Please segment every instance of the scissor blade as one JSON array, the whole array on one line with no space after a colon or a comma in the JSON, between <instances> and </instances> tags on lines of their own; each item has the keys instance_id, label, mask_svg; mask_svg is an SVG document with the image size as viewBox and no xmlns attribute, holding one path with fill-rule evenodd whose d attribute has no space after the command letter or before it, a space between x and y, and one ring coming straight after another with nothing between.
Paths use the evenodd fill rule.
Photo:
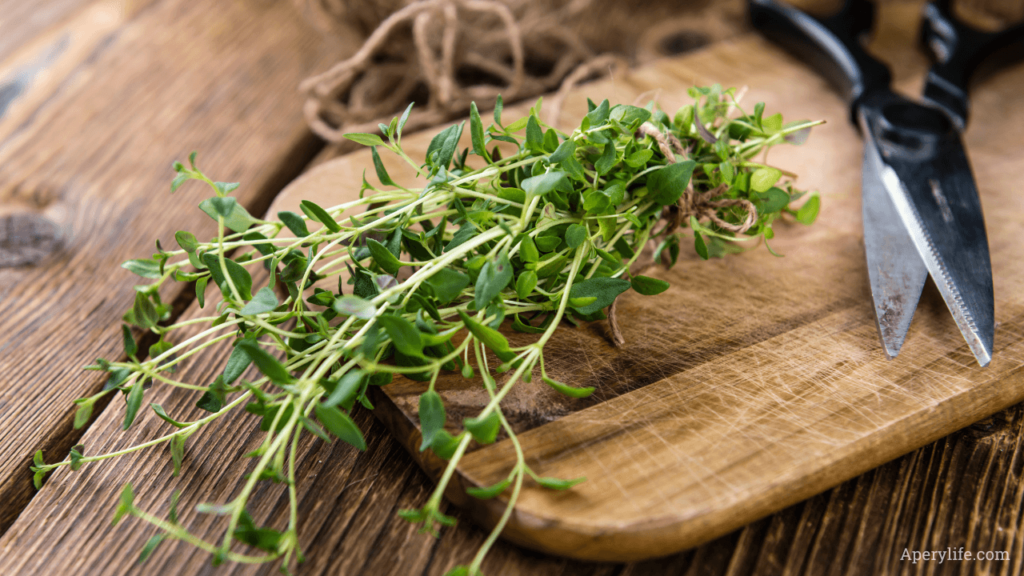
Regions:
<instances>
[{"instance_id":1,"label":"scissor blade","mask_svg":"<svg viewBox=\"0 0 1024 576\"><path fill-rule=\"evenodd\" d=\"M889 195L882 180L883 163L879 152L872 139L868 138L865 142L862 189L862 208L866 257L877 326L884 350L889 359L896 357L904 341L920 297L928 272Z\"/></svg>"},{"instance_id":2,"label":"scissor blade","mask_svg":"<svg viewBox=\"0 0 1024 576\"><path fill-rule=\"evenodd\" d=\"M981 207L970 166L958 132L949 129L924 140L909 136L898 128L877 129L882 125L869 119L876 129L864 132L879 151L881 163L880 178L923 262L935 282L962 334L980 365L985 367L991 359L994 328L994 304L990 258Z\"/></svg>"}]
</instances>

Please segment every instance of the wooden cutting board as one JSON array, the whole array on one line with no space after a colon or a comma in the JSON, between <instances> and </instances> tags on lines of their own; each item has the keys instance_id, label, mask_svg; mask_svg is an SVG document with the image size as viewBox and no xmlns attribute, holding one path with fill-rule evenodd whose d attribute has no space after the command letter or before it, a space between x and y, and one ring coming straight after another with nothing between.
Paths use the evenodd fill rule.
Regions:
<instances>
[{"instance_id":1,"label":"wooden cutting board","mask_svg":"<svg viewBox=\"0 0 1024 576\"><path fill-rule=\"evenodd\" d=\"M1006 71L978 86L966 139L985 210L994 275L996 303L995 355L989 368L979 369L933 285L928 284L900 357L886 361L874 325L861 233L860 186L862 143L838 97L810 70L759 37L749 37L690 56L667 60L578 89L567 101L560 125L569 127L586 112L585 97L628 103L653 97L669 112L690 101L685 90L695 84L749 85L745 103L766 102L768 112L781 111L787 119L827 119L804 146L773 149L770 162L799 174L799 186L822 191L822 210L815 226L777 225L773 248L785 256L777 259L762 248L708 263L686 250L675 269L646 272L672 282L672 289L651 298L629 292L619 298L618 313L627 345L612 347L606 322L559 330L546 349L546 366L554 379L598 388L590 399L564 399L539 381L519 384L504 404L532 466L540 475L588 480L565 493L531 486L524 491L504 536L533 549L585 559L630 560L668 554L699 544L819 492L1024 399L1024 268L1020 240L1024 235L1024 157L1019 126L1024 125L1024 68ZM476 500L465 495L464 487L491 485L505 477L516 459L508 441L473 449L463 460L447 496L488 526L495 522L506 502ZM279 209L295 209L302 198L333 206L355 196L371 156L361 151L324 164L293 183L277 201ZM401 379L379 391L376 411L431 476L438 477L444 463L418 451L417 400L424 384ZM447 404L451 430L487 403L481 383L453 375L436 386ZM410 155L421 158L432 132L404 140ZM515 346L530 342L534 336L505 331ZM400 163L386 161L392 174L411 179Z\"/></svg>"}]
</instances>

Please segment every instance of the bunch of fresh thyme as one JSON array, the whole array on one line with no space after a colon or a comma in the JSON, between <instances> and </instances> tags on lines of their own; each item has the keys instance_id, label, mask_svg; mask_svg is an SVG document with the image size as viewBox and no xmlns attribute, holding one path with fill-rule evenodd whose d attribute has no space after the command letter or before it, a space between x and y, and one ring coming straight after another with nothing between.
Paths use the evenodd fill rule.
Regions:
<instances>
[{"instance_id":1,"label":"bunch of fresh thyme","mask_svg":"<svg viewBox=\"0 0 1024 576\"><path fill-rule=\"evenodd\" d=\"M785 172L753 160L775 143L800 140L814 122L783 124L781 115L764 117L761 102L750 115L741 109L732 91L717 86L691 89L696 104L682 107L672 118L653 106L593 104L577 129L567 135L539 121L540 101L526 117L503 126L501 98L486 129L474 104L469 121L472 148L457 150L464 123L446 128L433 139L421 164L402 149L402 130L411 109L381 128L383 136L350 133L349 139L370 146L380 188L363 180L360 199L329 208L303 200L300 213L280 212L275 222L254 218L228 194L238 185L212 181L196 167L194 152L188 167L176 162L172 192L190 178L206 182L216 194L199 205L218 225L218 237L204 243L185 230L174 235L181 250L159 250L151 259L126 261L123 267L154 282L137 288L134 306L123 317L124 362L99 361L87 368L110 373L102 392L77 401L76 427L84 426L99 398L119 390L126 400L125 430L135 421L150 383L195 389L206 416L191 422L178 421L156 404L149 405L170 427L167 435L116 453L85 457L79 445L61 462L47 465L37 452L33 469L37 488L52 469L66 464L75 470L86 464L167 442L177 475L188 437L229 410L240 408L262 418L263 442L250 456L257 461L241 491L227 504L203 504L199 510L229 517L222 542L205 542L179 523L174 503L166 520L135 507L131 485L124 488L115 521L128 514L154 524L161 530L141 551L144 560L163 539L182 539L212 553L214 563L281 561L283 570L302 558L297 535L296 453L303 432L328 440L333 436L364 450L364 438L350 415L358 402L369 408L367 387L387 385L395 374L425 382L418 404L423 446L449 463L424 507L399 513L429 531L455 521L440 512L441 498L462 456L473 442L490 444L503 429L519 455L517 463L497 486L468 490L476 498L494 498L509 491L507 510L470 564L454 568L449 574L479 574L482 560L507 522L527 477L545 488L566 489L581 480L544 479L531 470L500 405L515 384L538 372L543 381L561 393L583 398L593 390L555 382L544 373L544 347L563 319L596 320L628 288L649 296L667 290L668 283L629 272L649 242L656 244L655 258L673 265L686 236L703 259L730 251L732 241L773 238L773 223L785 215L810 224L819 211L816 194L795 210L790 204L803 194L780 182ZM458 371L470 379L478 370L491 401L454 436L445 430L445 407L434 387L441 370ZM169 324L170 307L159 299L158 288L171 279L193 284L201 307L211 280L224 297L211 316ZM285 531L255 525L245 508L256 484L264 479L288 485L292 513ZM172 371L188 358L224 340L234 344L222 374L209 386L175 381ZM421 187L411 189L393 181L381 163L377 147L393 152L417 169ZM514 348L497 329L505 322L514 330L540 335L533 344ZM129 324L160 336L144 361ZM260 266L269 271L269 284L256 290L249 269ZM182 342L172 338L186 326L201 323L210 327ZM238 379L254 363L262 377L252 382ZM263 551L255 554L235 551L237 541ZM498 384L491 373L512 373Z\"/></svg>"}]
</instances>

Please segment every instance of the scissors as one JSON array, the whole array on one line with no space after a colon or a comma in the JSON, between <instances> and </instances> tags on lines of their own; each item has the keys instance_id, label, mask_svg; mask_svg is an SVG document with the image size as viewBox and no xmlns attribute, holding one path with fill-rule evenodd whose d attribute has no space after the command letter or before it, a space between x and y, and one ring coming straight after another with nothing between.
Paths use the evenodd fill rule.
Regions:
<instances>
[{"instance_id":1,"label":"scissors","mask_svg":"<svg viewBox=\"0 0 1024 576\"><path fill-rule=\"evenodd\" d=\"M847 0L837 14L820 19L773 0L749 0L751 18L755 28L816 66L846 96L852 119L864 138L862 201L865 249L876 321L886 356L892 360L901 349L928 275L932 277L975 358L982 367L991 361L994 330L994 300L990 258L981 204L961 136L968 119L967 85L975 68L990 55L1024 43L1024 25L1018 24L997 32L982 32L953 17L949 1L930 2L923 11L923 38L935 61L928 74L921 104L892 92L889 67L869 55L860 42L873 23L875 6L865 1Z\"/></svg>"}]
</instances>

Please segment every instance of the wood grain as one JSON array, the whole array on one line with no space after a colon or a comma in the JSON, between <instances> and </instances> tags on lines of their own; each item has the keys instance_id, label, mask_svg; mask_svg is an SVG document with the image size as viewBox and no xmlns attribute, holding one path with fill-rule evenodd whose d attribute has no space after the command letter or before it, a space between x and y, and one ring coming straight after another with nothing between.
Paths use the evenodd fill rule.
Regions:
<instances>
[{"instance_id":1,"label":"wood grain","mask_svg":"<svg viewBox=\"0 0 1024 576\"><path fill-rule=\"evenodd\" d=\"M199 149L199 166L212 168L212 177L229 182L247 176L238 199L259 214L273 196L319 149L303 125L298 80L352 49L344 44L327 45L307 28L287 3L233 2L198 3L167 0L144 3L92 2L37 38L0 67L0 78L7 78L34 61L38 66L0 116L0 253L0 421L0 497L6 504L0 511L0 531L10 524L33 492L27 468L34 450L43 449L51 460L65 453L78 435L71 430L72 400L98 390L100 380L79 370L97 357L120 358L117 342L118 320L133 298L131 275L117 267L121 260L151 254L154 238L174 247L173 231L188 227L208 234L212 229L193 206L210 193L195 184L184 187L172 203L167 200L172 163Z\"/></svg>"},{"instance_id":2,"label":"wood grain","mask_svg":"<svg viewBox=\"0 0 1024 576\"><path fill-rule=\"evenodd\" d=\"M940 299L929 289L899 360L888 363L881 352L871 310L861 238L859 192L862 145L853 127L845 123L845 107L816 76L758 38L720 46L685 61L666 61L590 87L586 91L623 102L660 87L665 109L675 110L691 83L749 84L749 101L764 101L787 116L830 119L805 148L772 151L773 162L799 174L803 186L822 189L825 207L816 227L783 226L771 244L787 257L779 259L762 250L706 264L692 254L671 271L653 273L672 281L674 288L654 299L627 293L618 304L627 346L612 348L606 324L562 330L548 343L546 365L552 378L599 389L587 402L561 398L539 381L518 385L505 406L532 466L541 475L564 478L587 477L589 481L564 494L532 487L523 494L504 536L539 550L587 559L622 560L662 555L696 545L850 478L1024 398L1024 301L1024 267L1016 252L1024 208L1013 187L1024 168L1021 158L1006 156L989 143L1009 139L1005 126L1024 120L1016 87L1024 81L1024 69L1011 70L978 90L977 109L999 102L1004 113L987 112L974 119L967 139L987 211L996 287L999 359L987 369L977 368ZM481 502L464 496L465 486L489 486L504 478L515 462L510 442L471 450L460 466L459 482L447 494L485 524L495 521L505 502ZM305 197L332 206L353 195L365 154L355 154L321 166L285 190L280 201L286 205ZM417 411L421 383L402 380L381 390L378 412L429 473L437 476L443 464L418 452ZM475 415L489 400L480 383L452 375L437 382L454 431L463 418ZM567 103L565 117L575 120L586 111L583 93ZM428 138L408 139L410 155L423 155ZM513 345L523 346L535 337L508 332Z\"/></svg>"},{"instance_id":3,"label":"wood grain","mask_svg":"<svg viewBox=\"0 0 1024 576\"><path fill-rule=\"evenodd\" d=\"M1017 406L813 498L700 547L668 558L624 565L586 563L535 554L500 541L484 567L488 574L592 575L705 574L878 574L895 573L964 574L975 573L1016 574L1021 572L1021 464L1022 412ZM190 444L183 478L170 481L168 456L155 451L116 463L84 468L81 473L55 476L0 544L0 573L37 574L58 572L101 574L146 573L273 573L274 567L210 569L205 556L184 543L164 544L156 557L141 570L130 568L132 559L150 534L129 522L112 531L103 527L124 480L145 484L145 507L159 511L174 488L184 488L192 502L230 497L230 490L216 490L235 469L222 468L207 458L197 459L198 447ZM440 541L416 534L393 516L393 508L423 504L430 489L429 479L410 467L412 461L380 425L363 413L360 420L371 446L367 453L355 458L344 449L309 451L311 468L302 475L318 489L302 493L304 517L316 512L329 518L302 527L304 548L311 558L300 574L442 574L449 566L470 557L485 536L461 511L449 510L461 519L460 527L445 531ZM944 548L951 545L978 550L1009 549L1013 562L913 565L897 560L905 547L915 550ZM118 435L119 411L109 410L101 430L86 437L92 449L128 444L104 441ZM216 446L205 446L219 452L252 436L252 428L235 435L232 421ZM188 372L188 377L212 376L221 357ZM184 413L191 402L180 399L173 405L160 398L174 415ZM158 433L149 421L132 433L147 439ZM269 498L266 507L283 513L285 503ZM99 471L116 466L120 472L98 477Z\"/></svg>"}]
</instances>

